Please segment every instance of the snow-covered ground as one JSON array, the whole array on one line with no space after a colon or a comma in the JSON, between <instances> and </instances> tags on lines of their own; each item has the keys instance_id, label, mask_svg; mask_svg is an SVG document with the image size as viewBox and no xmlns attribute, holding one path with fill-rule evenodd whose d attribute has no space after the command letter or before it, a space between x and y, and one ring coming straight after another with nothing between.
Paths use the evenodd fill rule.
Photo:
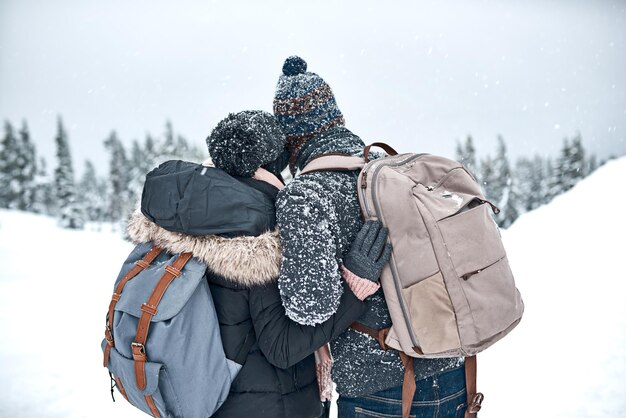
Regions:
<instances>
[{"instance_id":1,"label":"snow-covered ground","mask_svg":"<svg viewBox=\"0 0 626 418\"><path fill-rule=\"evenodd\" d=\"M623 182L626 178L626 158L608 163L569 192L557 198L550 204L523 216L503 234L518 284L526 305L525 318L512 334L479 356L479 388L487 395L480 418L626 417L626 275L624 271L626 228L626 194ZM138 417L145 416L126 404L118 394L116 404L111 402L108 374L102 369L100 343L113 281L131 246L113 232L59 230L50 218L10 211L0 211L0 407L0 417L102 417L109 416Z\"/></svg>"}]
</instances>

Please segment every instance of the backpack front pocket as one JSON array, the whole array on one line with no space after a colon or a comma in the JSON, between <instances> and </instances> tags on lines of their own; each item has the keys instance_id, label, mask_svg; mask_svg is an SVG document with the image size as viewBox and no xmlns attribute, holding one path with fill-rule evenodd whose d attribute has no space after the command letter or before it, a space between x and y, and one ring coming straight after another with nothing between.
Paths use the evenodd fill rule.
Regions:
<instances>
[{"instance_id":1,"label":"backpack front pocket","mask_svg":"<svg viewBox=\"0 0 626 418\"><path fill-rule=\"evenodd\" d=\"M420 349L424 355L433 356L460 349L460 341L456 323L454 310L444 283L442 274L438 271L437 274L401 290L409 312L410 325L420 345Z\"/></svg>"},{"instance_id":2,"label":"backpack front pocket","mask_svg":"<svg viewBox=\"0 0 626 418\"><path fill-rule=\"evenodd\" d=\"M486 203L437 222L457 278L450 278L458 281L469 306L473 328L473 338L462 342L470 347L486 348L497 335L508 329L513 322L520 316L521 303L508 262L498 229L490 214L491 207Z\"/></svg>"},{"instance_id":3,"label":"backpack front pocket","mask_svg":"<svg viewBox=\"0 0 626 418\"><path fill-rule=\"evenodd\" d=\"M110 371L114 375L120 389L124 391L123 395L130 403L149 415L153 415L153 407L157 410L159 415L163 418L174 418L181 417L182 415L179 403L168 375L167 368L162 364L154 362L145 362L146 387L143 391L138 389L134 372L134 361L121 355L115 348L111 348L110 357L108 366Z\"/></svg>"},{"instance_id":4,"label":"backpack front pocket","mask_svg":"<svg viewBox=\"0 0 626 418\"><path fill-rule=\"evenodd\" d=\"M438 226L451 259L457 275L461 277L485 268L493 264L504 257L506 253L501 240L498 228L491 216L489 203L480 205L439 221Z\"/></svg>"}]
</instances>

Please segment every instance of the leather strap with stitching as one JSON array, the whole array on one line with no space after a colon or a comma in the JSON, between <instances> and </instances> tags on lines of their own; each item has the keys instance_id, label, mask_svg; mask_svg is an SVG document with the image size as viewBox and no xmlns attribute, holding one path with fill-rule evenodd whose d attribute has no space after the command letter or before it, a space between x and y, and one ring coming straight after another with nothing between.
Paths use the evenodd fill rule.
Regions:
<instances>
[{"instance_id":1,"label":"leather strap with stitching","mask_svg":"<svg viewBox=\"0 0 626 418\"><path fill-rule=\"evenodd\" d=\"M385 351L389 349L385 342L385 340L390 329L388 328L377 330L374 329L357 322L353 322L350 327L355 330L359 332L364 333L368 335L377 341L381 347Z\"/></svg>"},{"instance_id":2,"label":"leather strap with stitching","mask_svg":"<svg viewBox=\"0 0 626 418\"><path fill-rule=\"evenodd\" d=\"M477 363L476 356L465 357L465 370L467 401L467 406L465 418L475 418L481 407L484 395L477 391ZM403 352L399 352L404 368L404 372L402 390L402 418L409 418L413 398L415 394L416 387L413 363L413 358ZM350 325L352 329L368 335L377 341L383 350L390 348L386 345L385 341L389 328L377 330L356 322Z\"/></svg>"},{"instance_id":3,"label":"leather strap with stitching","mask_svg":"<svg viewBox=\"0 0 626 418\"><path fill-rule=\"evenodd\" d=\"M409 356L405 353L400 351L399 354L404 367L404 371L402 389L402 418L409 418L413 399L415 394L416 388L414 369L413 358ZM351 326L354 330L364 333L377 340L382 349L386 351L390 348L384 343L390 328L387 328L376 330L355 321Z\"/></svg>"},{"instance_id":4,"label":"leather strap with stitching","mask_svg":"<svg viewBox=\"0 0 626 418\"><path fill-rule=\"evenodd\" d=\"M116 304L120 300L123 289L125 285L142 271L148 267L161 252L161 248L154 246L150 250L142 259L137 261L133 267L129 270L115 288L109 307L106 320L105 337L107 344L105 348L103 366L107 367L111 349L115 346L112 330L113 330L114 311Z\"/></svg>"},{"instance_id":5,"label":"leather strap with stitching","mask_svg":"<svg viewBox=\"0 0 626 418\"><path fill-rule=\"evenodd\" d=\"M416 386L414 368L413 358L403 352L399 352L404 368L403 382L402 387L402 418L409 418L413 400L416 390Z\"/></svg>"},{"instance_id":6,"label":"leather strap with stitching","mask_svg":"<svg viewBox=\"0 0 626 418\"><path fill-rule=\"evenodd\" d=\"M477 361L476 356L465 357L465 373L466 381L467 403L467 408L465 414L465 418L475 418L477 413L481 409L481 405L484 398L483 394L477 391Z\"/></svg>"},{"instance_id":7,"label":"leather strap with stitching","mask_svg":"<svg viewBox=\"0 0 626 418\"><path fill-rule=\"evenodd\" d=\"M366 146L364 149L364 158L366 163L367 163L371 160L369 160L369 155L371 147L378 147L383 149L388 155L393 156L398 154L397 151L390 146L384 143L380 142L376 142Z\"/></svg>"},{"instance_id":8,"label":"leather strap with stitching","mask_svg":"<svg viewBox=\"0 0 626 418\"><path fill-rule=\"evenodd\" d=\"M160 414L153 399L151 395L145 395L144 397L149 408L152 414L155 418L161 418Z\"/></svg>"},{"instance_id":9,"label":"leather strap with stitching","mask_svg":"<svg viewBox=\"0 0 626 418\"><path fill-rule=\"evenodd\" d=\"M174 279L181 275L181 271L192 255L191 253L183 253L170 265L166 266L165 272L155 287L147 302L141 305L142 314L138 324L135 340L131 346L134 362L134 367L137 386L138 390L145 390L146 384L145 364L147 357L145 347L151 319L157 313L159 304L167 289Z\"/></svg>"}]
</instances>

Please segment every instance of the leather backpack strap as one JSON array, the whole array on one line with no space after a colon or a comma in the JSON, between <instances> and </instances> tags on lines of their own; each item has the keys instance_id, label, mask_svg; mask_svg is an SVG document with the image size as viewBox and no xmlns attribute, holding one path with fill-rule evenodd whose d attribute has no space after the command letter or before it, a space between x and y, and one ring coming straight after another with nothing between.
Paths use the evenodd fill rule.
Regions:
<instances>
[{"instance_id":1,"label":"leather backpack strap","mask_svg":"<svg viewBox=\"0 0 626 418\"><path fill-rule=\"evenodd\" d=\"M413 359L405 353L400 351L399 354L404 367L404 371L402 389L402 418L409 418L416 387ZM369 327L357 322L351 323L351 328L357 331L368 335L377 341L383 350L387 350L390 348L386 345L385 340L390 329L388 328L377 330Z\"/></svg>"},{"instance_id":2,"label":"leather backpack strap","mask_svg":"<svg viewBox=\"0 0 626 418\"><path fill-rule=\"evenodd\" d=\"M372 147L378 147L383 149L387 154L391 156L398 155L397 151L387 144L385 143L380 142L376 142L366 146L364 149L364 158L366 163L369 163L370 159L369 158L369 154Z\"/></svg>"},{"instance_id":3,"label":"leather backpack strap","mask_svg":"<svg viewBox=\"0 0 626 418\"><path fill-rule=\"evenodd\" d=\"M377 330L369 327L357 322L353 322L350 327L355 330L359 332L364 333L368 335L377 341L381 347L385 351L389 349L385 342L385 340L390 329L388 328Z\"/></svg>"},{"instance_id":4,"label":"leather backpack strap","mask_svg":"<svg viewBox=\"0 0 626 418\"><path fill-rule=\"evenodd\" d=\"M137 388L140 390L144 390L146 386L145 363L147 358L145 347L150 324L152 318L158 311L158 306L167 289L174 279L182 274L182 270L185 265L192 256L192 253L182 253L175 261L174 263L165 267L165 272L155 287L147 302L141 305L142 314L138 324L135 340L131 345L132 350Z\"/></svg>"},{"instance_id":5,"label":"leather backpack strap","mask_svg":"<svg viewBox=\"0 0 626 418\"><path fill-rule=\"evenodd\" d=\"M465 374L466 380L467 402L467 408L465 414L465 418L475 418L477 413L480 411L482 402L484 398L483 394L477 391L477 361L476 356L465 357Z\"/></svg>"},{"instance_id":6,"label":"leather backpack strap","mask_svg":"<svg viewBox=\"0 0 626 418\"><path fill-rule=\"evenodd\" d=\"M162 249L154 245L150 250L141 260L137 261L133 267L126 274L118 284L115 289L109 307L106 319L105 338L107 342L107 346L105 348L103 365L107 367L111 349L115 346L112 330L113 330L114 311L116 304L120 300L123 289L125 285L142 271L147 268L162 251Z\"/></svg>"},{"instance_id":7,"label":"leather backpack strap","mask_svg":"<svg viewBox=\"0 0 626 418\"><path fill-rule=\"evenodd\" d=\"M416 387L414 367L413 358L409 356L404 352L400 352L400 357L404 367L404 371L402 389L402 418L409 418L413 400L416 391Z\"/></svg>"}]
</instances>

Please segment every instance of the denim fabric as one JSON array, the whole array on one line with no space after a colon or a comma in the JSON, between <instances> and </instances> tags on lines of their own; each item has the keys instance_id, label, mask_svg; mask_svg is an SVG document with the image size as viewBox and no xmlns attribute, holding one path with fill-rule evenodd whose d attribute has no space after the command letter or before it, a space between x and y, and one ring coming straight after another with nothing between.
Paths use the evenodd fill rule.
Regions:
<instances>
[{"instance_id":1,"label":"denim fabric","mask_svg":"<svg viewBox=\"0 0 626 418\"><path fill-rule=\"evenodd\" d=\"M420 418L463 418L466 407L465 368L460 367L416 382L417 386L411 410L411 417ZM402 387L400 386L364 396L355 398L339 397L338 402L338 418L402 418Z\"/></svg>"}]
</instances>

